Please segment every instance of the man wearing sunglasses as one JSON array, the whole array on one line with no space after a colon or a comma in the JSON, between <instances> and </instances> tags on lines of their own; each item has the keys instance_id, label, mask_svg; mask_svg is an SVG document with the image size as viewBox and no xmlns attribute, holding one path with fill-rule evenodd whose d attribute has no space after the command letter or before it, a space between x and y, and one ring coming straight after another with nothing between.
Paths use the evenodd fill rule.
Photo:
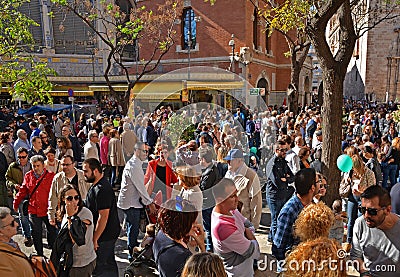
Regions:
<instances>
[{"instance_id":1,"label":"man wearing sunglasses","mask_svg":"<svg viewBox=\"0 0 400 277\"><path fill-rule=\"evenodd\" d=\"M266 199L271 212L271 224L270 231L268 235L268 241L271 242L274 236L276 228L278 215L283 206L290 197L292 196L293 192L292 186L289 187L289 184L294 182L294 175L291 170L289 166L287 161L285 160L287 152L289 148L285 140L279 140L274 144L275 154L268 162L266 168L266 175L268 179L266 186Z\"/></svg>"},{"instance_id":2,"label":"man wearing sunglasses","mask_svg":"<svg viewBox=\"0 0 400 277\"><path fill-rule=\"evenodd\" d=\"M7 186L13 193L14 199L22 184L23 179L27 172L31 171L31 165L28 160L28 149L21 147L16 151L17 157L17 161L10 164L7 170L6 175L6 182ZM31 235L31 229L28 216L24 216L23 213L22 202L18 208L20 224L22 227L22 233L25 239L24 243L26 247L30 247L34 244Z\"/></svg>"},{"instance_id":3,"label":"man wearing sunglasses","mask_svg":"<svg viewBox=\"0 0 400 277\"><path fill-rule=\"evenodd\" d=\"M364 215L357 219L354 226L353 235L352 247L350 255L352 259L357 261L359 265L360 276L399 276L400 264L400 242L399 238L400 230L400 223L399 216L391 212L391 200L388 192L380 186L375 185L368 188L361 194L361 204L358 210Z\"/></svg>"},{"instance_id":4,"label":"man wearing sunglasses","mask_svg":"<svg viewBox=\"0 0 400 277\"><path fill-rule=\"evenodd\" d=\"M137 240L139 232L140 219L140 215L143 210L143 205L149 205L151 213L155 213L156 209L154 204L148 193L144 184L144 173L142 167L143 162L147 159L147 152L145 143L141 142L136 142L134 150L135 148L134 154L130 160L126 164L122 176L121 189L118 198L117 204L118 208L122 209L126 217L128 244L128 248L129 252L128 257L129 261L133 258L132 253L134 247L139 245Z\"/></svg>"},{"instance_id":5,"label":"man wearing sunglasses","mask_svg":"<svg viewBox=\"0 0 400 277\"><path fill-rule=\"evenodd\" d=\"M49 196L49 203L48 214L49 220L51 225L56 226L56 221L55 221L58 202L58 199L64 186L70 184L74 186L76 190L81 194L82 200L85 200L88 191L92 183L86 182L85 177L83 171L75 167L75 161L73 157L69 155L66 155L61 159L60 164L62 171L56 174L53 179Z\"/></svg>"},{"instance_id":6,"label":"man wearing sunglasses","mask_svg":"<svg viewBox=\"0 0 400 277\"><path fill-rule=\"evenodd\" d=\"M5 207L0 207L0 270L0 274L2 277L21 276L26 276L33 277L34 274L30 265L28 259L22 251L19 248L18 244L12 239L17 233L18 224L15 219L11 216L9 208Z\"/></svg>"}]
</instances>

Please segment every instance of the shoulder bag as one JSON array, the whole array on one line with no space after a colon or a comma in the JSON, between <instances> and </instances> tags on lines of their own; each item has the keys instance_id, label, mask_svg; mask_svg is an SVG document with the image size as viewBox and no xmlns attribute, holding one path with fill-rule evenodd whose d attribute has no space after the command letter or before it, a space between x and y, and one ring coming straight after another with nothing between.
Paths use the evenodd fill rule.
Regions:
<instances>
[{"instance_id":1,"label":"shoulder bag","mask_svg":"<svg viewBox=\"0 0 400 277\"><path fill-rule=\"evenodd\" d=\"M47 170L44 175L39 181L30 195L27 196L29 197L25 199L21 202L23 203L22 209L23 213L24 216L28 216L29 212L28 211L29 204L31 196L33 195L39 186L42 181L45 177L47 173Z\"/></svg>"}]
</instances>

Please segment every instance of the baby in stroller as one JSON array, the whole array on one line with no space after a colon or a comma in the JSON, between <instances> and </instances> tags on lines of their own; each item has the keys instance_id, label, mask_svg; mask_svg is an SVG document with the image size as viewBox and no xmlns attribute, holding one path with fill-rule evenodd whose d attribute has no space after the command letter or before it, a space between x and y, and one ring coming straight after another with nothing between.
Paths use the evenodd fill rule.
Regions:
<instances>
[{"instance_id":1,"label":"baby in stroller","mask_svg":"<svg viewBox=\"0 0 400 277\"><path fill-rule=\"evenodd\" d=\"M152 259L153 257L152 249L152 245L154 241L156 228L155 229L155 224L148 224L146 227L146 232L144 237L140 245L141 246L135 247L133 249L133 253L134 253L138 256L140 255L145 258L148 259Z\"/></svg>"}]
</instances>

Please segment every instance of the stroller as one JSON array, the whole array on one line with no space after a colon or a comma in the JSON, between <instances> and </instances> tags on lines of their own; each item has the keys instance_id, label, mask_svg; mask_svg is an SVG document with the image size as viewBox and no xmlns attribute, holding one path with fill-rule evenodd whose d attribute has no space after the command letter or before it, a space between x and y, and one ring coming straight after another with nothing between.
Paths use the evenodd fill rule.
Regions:
<instances>
[{"instance_id":1,"label":"stroller","mask_svg":"<svg viewBox=\"0 0 400 277\"><path fill-rule=\"evenodd\" d=\"M135 276L135 268L136 268L143 264L147 266L152 268L156 268L157 266L154 259L153 252L152 248L155 236L156 227L155 222L156 224L156 218L149 216L149 211L146 206L141 213L140 227L140 231L146 234L141 244L141 247L135 248L133 254L134 258L127 267L124 272L123 276L127 277L131 277Z\"/></svg>"}]
</instances>

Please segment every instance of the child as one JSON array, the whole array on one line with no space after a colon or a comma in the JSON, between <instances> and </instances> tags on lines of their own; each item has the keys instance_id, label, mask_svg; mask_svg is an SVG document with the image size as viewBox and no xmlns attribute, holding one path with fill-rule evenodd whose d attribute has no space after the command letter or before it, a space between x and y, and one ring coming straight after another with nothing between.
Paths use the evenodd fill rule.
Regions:
<instances>
[{"instance_id":1,"label":"child","mask_svg":"<svg viewBox=\"0 0 400 277\"><path fill-rule=\"evenodd\" d=\"M144 237L140 245L141 246L135 247L133 248L133 252L138 254L139 253L148 246L148 250L150 250L149 257L151 257L152 253L151 254L152 248L152 244L154 240L155 236L155 224L148 224L146 227L146 232ZM144 252L144 256L147 257L147 250L145 254Z\"/></svg>"},{"instance_id":2,"label":"child","mask_svg":"<svg viewBox=\"0 0 400 277\"><path fill-rule=\"evenodd\" d=\"M331 238L335 239L341 244L342 244L344 235L344 221L347 221L347 216L346 212L342 211L342 205L341 200L335 200L332 205L332 207L334 214L335 218L334 223L330 230L329 238Z\"/></svg>"}]
</instances>

